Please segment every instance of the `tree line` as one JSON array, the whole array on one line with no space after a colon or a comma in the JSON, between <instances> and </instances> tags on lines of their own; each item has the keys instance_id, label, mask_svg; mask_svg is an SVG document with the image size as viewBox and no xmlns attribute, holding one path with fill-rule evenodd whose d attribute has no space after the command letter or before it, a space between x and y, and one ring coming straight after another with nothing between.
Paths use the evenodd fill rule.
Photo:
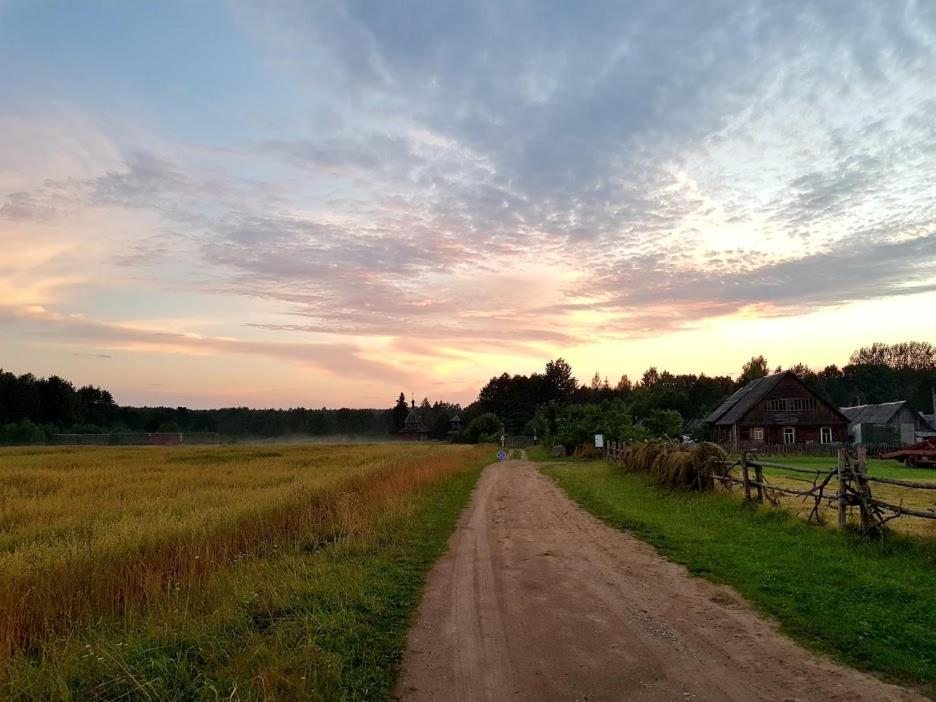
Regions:
<instances>
[{"instance_id":1,"label":"tree line","mask_svg":"<svg viewBox=\"0 0 936 702\"><path fill-rule=\"evenodd\" d=\"M109 391L91 385L79 387L56 375L39 378L30 373L19 375L0 369L0 443L26 444L47 442L53 434L65 433L98 434L103 433L194 432L215 432L227 437L333 436L340 435L380 438L386 437L393 429L389 409L252 409L244 407L217 409L191 409L184 407L137 407L117 405Z\"/></svg>"},{"instance_id":2,"label":"tree line","mask_svg":"<svg viewBox=\"0 0 936 702\"><path fill-rule=\"evenodd\" d=\"M489 427L494 416L507 434L523 434L572 447L588 442L593 434L602 433L612 441L687 434L697 439L707 439L709 428L703 421L723 400L750 381L784 369L796 373L816 393L837 407L907 400L916 411L934 412L931 392L936 386L936 347L929 343L912 341L895 344L876 343L856 350L843 368L831 364L817 371L800 362L786 369L779 366L772 370L764 355L753 357L744 364L736 378L701 374L675 374L650 366L636 382L624 375L613 385L597 371L588 383L579 383L563 358L549 362L543 372L527 376L503 374L490 379L462 416L469 421L484 416Z\"/></svg>"},{"instance_id":3,"label":"tree line","mask_svg":"<svg viewBox=\"0 0 936 702\"><path fill-rule=\"evenodd\" d=\"M465 408L452 402L421 400L415 411L432 439L474 442L498 439L501 433L532 436L572 447L587 442L593 433L604 433L611 441L684 434L706 438L705 417L729 395L747 382L772 372L765 356L757 356L745 363L737 377L675 374L651 366L636 381L622 375L613 385L597 371L586 384L578 382L570 365L562 358L549 361L542 372L525 375L503 373L490 379L479 391L477 399ZM184 408L118 406L109 391L90 385L79 387L55 375L41 379L29 373L18 376L0 368L0 443L42 443L55 433L164 432L216 432L229 437L335 436L340 434L381 439L398 435L411 408L402 392L392 407L385 409L251 409L246 407L202 410ZM918 411L932 411L930 389L936 387L936 347L923 341L894 344L876 343L856 350L842 369L833 364L816 371L801 363L789 367L820 395L836 406L907 400ZM460 432L452 430L452 421L457 415L463 422Z\"/></svg>"}]
</instances>

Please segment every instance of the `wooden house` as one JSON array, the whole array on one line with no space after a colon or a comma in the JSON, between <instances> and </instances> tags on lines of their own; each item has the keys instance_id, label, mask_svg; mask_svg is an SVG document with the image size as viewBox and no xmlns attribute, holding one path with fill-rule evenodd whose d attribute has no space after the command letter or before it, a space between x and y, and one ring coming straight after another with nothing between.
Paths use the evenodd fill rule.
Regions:
<instances>
[{"instance_id":1,"label":"wooden house","mask_svg":"<svg viewBox=\"0 0 936 702\"><path fill-rule=\"evenodd\" d=\"M723 402L706 420L712 425L715 441L734 450L759 448L767 445L786 444L834 444L848 441L849 420L840 410L819 396L790 371L766 376L748 383Z\"/></svg>"},{"instance_id":2,"label":"wooden house","mask_svg":"<svg viewBox=\"0 0 936 702\"><path fill-rule=\"evenodd\" d=\"M920 413L914 409L905 401L883 403L840 408L849 419L849 432L854 443L892 443L904 446L913 444L936 435L936 428Z\"/></svg>"},{"instance_id":3,"label":"wooden house","mask_svg":"<svg viewBox=\"0 0 936 702\"><path fill-rule=\"evenodd\" d=\"M411 408L404 422L404 426L399 434L402 439L408 441L425 441L429 439L429 430L423 423L416 411L415 404L415 400L411 400Z\"/></svg>"}]
</instances>

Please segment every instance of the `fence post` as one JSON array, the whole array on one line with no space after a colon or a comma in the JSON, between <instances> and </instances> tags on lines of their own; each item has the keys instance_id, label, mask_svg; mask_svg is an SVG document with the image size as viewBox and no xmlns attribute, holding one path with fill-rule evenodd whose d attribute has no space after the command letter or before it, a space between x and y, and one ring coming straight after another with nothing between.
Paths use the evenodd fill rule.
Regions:
<instances>
[{"instance_id":1,"label":"fence post","mask_svg":"<svg viewBox=\"0 0 936 702\"><path fill-rule=\"evenodd\" d=\"M839 449L838 456L838 465L837 469L838 479L838 526L840 530L844 530L846 526L846 508L847 504L846 485L846 465L848 461L847 449Z\"/></svg>"},{"instance_id":2,"label":"fence post","mask_svg":"<svg viewBox=\"0 0 936 702\"><path fill-rule=\"evenodd\" d=\"M864 446L857 449L857 465L856 476L861 497L860 510L862 531L867 532L871 529L872 523L872 517L870 505L871 494L869 484L867 478L867 450Z\"/></svg>"},{"instance_id":3,"label":"fence post","mask_svg":"<svg viewBox=\"0 0 936 702\"><path fill-rule=\"evenodd\" d=\"M751 490L749 473L748 452L742 452L742 476L745 502L751 502Z\"/></svg>"},{"instance_id":4,"label":"fence post","mask_svg":"<svg viewBox=\"0 0 936 702\"><path fill-rule=\"evenodd\" d=\"M757 497L757 501L762 504L764 501L765 492L764 487L763 467L758 463L754 463L755 474L755 478L758 484L756 485Z\"/></svg>"}]
</instances>

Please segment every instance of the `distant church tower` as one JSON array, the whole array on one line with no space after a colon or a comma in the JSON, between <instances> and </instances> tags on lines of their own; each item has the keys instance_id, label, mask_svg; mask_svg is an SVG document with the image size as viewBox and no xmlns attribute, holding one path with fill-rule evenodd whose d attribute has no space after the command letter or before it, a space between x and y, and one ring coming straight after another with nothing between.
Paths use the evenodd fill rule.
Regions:
<instances>
[{"instance_id":1,"label":"distant church tower","mask_svg":"<svg viewBox=\"0 0 936 702\"><path fill-rule=\"evenodd\" d=\"M411 399L411 408L405 420L403 429L400 432L400 436L403 440L410 441L425 441L429 439L429 431L425 426L416 411L415 404L415 399Z\"/></svg>"}]
</instances>

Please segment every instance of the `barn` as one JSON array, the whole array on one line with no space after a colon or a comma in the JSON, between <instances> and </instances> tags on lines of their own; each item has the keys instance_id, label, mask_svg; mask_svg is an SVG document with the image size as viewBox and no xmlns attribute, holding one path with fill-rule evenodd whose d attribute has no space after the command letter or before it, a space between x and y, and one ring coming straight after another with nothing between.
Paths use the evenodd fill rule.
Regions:
<instances>
[{"instance_id":1,"label":"barn","mask_svg":"<svg viewBox=\"0 0 936 702\"><path fill-rule=\"evenodd\" d=\"M936 436L936 428L920 413L913 409L906 400L886 403L855 406L841 408L842 413L850 419L849 432L854 443L898 443L902 446L913 444L931 436Z\"/></svg>"},{"instance_id":2,"label":"barn","mask_svg":"<svg viewBox=\"0 0 936 702\"><path fill-rule=\"evenodd\" d=\"M849 420L840 410L818 395L789 370L751 381L724 401L706 420L712 425L714 438L717 442L734 450L756 449L767 445L784 444L836 444L848 441Z\"/></svg>"}]
</instances>

